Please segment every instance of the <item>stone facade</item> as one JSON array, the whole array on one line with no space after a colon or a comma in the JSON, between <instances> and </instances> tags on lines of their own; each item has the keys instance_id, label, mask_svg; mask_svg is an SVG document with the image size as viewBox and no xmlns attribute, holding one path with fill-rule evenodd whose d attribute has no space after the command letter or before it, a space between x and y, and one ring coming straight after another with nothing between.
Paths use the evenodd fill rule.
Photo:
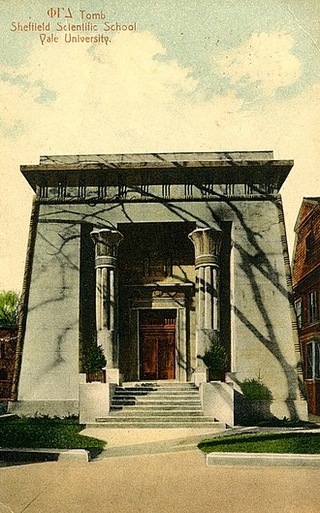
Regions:
<instances>
[{"instance_id":1,"label":"stone facade","mask_svg":"<svg viewBox=\"0 0 320 513\"><path fill-rule=\"evenodd\" d=\"M273 392L272 414L281 417L305 416L305 403L299 389L299 347L293 327L294 312L290 299L290 273L281 200L278 192L294 162L273 160L273 152L235 152L231 153L193 153L41 157L39 165L21 167L22 172L36 193L28 253L25 287L25 320L19 347L23 347L16 402L11 404L11 411L78 413L79 375L84 348L96 337L105 350L107 379L110 383L164 379L201 382L206 375L201 358L213 335L218 336L229 356L228 378L237 390L244 379L259 378Z\"/></svg>"}]
</instances>

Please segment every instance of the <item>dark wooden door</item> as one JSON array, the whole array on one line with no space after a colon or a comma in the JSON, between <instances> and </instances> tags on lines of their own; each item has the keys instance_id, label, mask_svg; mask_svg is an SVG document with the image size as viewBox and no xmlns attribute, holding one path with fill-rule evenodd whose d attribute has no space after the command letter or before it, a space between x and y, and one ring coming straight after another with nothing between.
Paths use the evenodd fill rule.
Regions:
<instances>
[{"instance_id":1,"label":"dark wooden door","mask_svg":"<svg viewBox=\"0 0 320 513\"><path fill-rule=\"evenodd\" d=\"M147 311L143 313L140 323L140 379L151 380L163 380L175 378L175 338L176 326L175 322L174 311L166 315L166 311L158 311L155 313Z\"/></svg>"}]
</instances>

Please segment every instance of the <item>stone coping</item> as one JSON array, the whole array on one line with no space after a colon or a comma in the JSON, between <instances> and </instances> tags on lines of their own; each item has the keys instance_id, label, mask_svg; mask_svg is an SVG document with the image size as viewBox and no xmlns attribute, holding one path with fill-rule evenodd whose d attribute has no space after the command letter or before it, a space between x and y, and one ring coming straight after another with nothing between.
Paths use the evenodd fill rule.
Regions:
<instances>
[{"instance_id":1,"label":"stone coping","mask_svg":"<svg viewBox=\"0 0 320 513\"><path fill-rule=\"evenodd\" d=\"M206 462L208 466L214 465L219 466L280 466L313 467L320 467L320 454L294 454L272 453L250 453L228 452L214 452L206 455Z\"/></svg>"},{"instance_id":2,"label":"stone coping","mask_svg":"<svg viewBox=\"0 0 320 513\"><path fill-rule=\"evenodd\" d=\"M91 459L90 452L84 449L61 449L41 448L37 449L23 448L0 448L0 461L11 463L35 462L52 461L64 462L69 461L79 461L88 463Z\"/></svg>"}]
</instances>

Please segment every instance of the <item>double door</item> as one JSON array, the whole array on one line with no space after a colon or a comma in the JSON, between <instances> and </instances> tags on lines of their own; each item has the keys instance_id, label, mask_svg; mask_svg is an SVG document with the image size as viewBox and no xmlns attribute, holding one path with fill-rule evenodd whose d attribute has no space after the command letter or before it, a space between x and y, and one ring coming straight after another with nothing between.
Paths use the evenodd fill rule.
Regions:
<instances>
[{"instance_id":1,"label":"double door","mask_svg":"<svg viewBox=\"0 0 320 513\"><path fill-rule=\"evenodd\" d=\"M175 378L175 363L176 341L176 317L175 319L176 310L161 310L157 311L147 310L142 313L140 320L139 332L140 346L140 380L169 380Z\"/></svg>"}]
</instances>

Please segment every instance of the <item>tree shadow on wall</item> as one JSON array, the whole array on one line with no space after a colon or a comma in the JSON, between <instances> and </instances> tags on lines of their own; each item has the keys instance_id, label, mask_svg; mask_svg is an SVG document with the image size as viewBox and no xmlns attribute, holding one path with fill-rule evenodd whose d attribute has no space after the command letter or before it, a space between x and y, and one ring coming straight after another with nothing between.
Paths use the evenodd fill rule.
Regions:
<instances>
[{"instance_id":1,"label":"tree shadow on wall","mask_svg":"<svg viewBox=\"0 0 320 513\"><path fill-rule=\"evenodd\" d=\"M273 287L278 291L286 302L292 300L288 291L281 283L281 276L263 249L261 244L262 234L254 231L250 227L240 209L228 197L216 193L215 201L220 203L215 210L209 200L206 204L211 213L213 224L222 227L224 222L231 222L236 218L245 235L245 244L241 245L237 241L233 241L233 248L237 251L240 258L240 267L247 277L257 310L263 321L264 333L258 326L241 308L239 304L234 306L234 313L237 317L275 358L281 366L286 380L289 398L293 400L288 403L291 417L297 416L297 412L292 401L296 399L296 390L297 368L287 362L279 347L277 337L271 316L265 303L258 277L260 274ZM112 223L106 222L106 215L119 207L129 223L134 223L133 217L127 209L127 202L123 200L116 203L106 204L92 212L81 212L73 205L66 209L58 205L56 211L47 216L48 222L63 222L58 218L64 215L71 219L74 214L74 227L80 223L92 223L96 226L116 228ZM186 222L195 222L197 226L212 227L212 222L205 222L200 217L184 207L182 203L166 200L150 194L148 199L157 201L170 211L175 219ZM73 262L68 262L68 257L64 253L64 247L68 240L62 240L60 248L54 248L63 260L73 267ZM275 204L281 218L282 210L277 198L271 199L269 196L268 200ZM61 301L63 297L63 292L61 296L49 300L51 301ZM299 381L300 393L304 392L303 383ZM66 221L72 227L73 221ZM207 283L202 285L207 288ZM91 206L96 208L96 204Z\"/></svg>"}]
</instances>

